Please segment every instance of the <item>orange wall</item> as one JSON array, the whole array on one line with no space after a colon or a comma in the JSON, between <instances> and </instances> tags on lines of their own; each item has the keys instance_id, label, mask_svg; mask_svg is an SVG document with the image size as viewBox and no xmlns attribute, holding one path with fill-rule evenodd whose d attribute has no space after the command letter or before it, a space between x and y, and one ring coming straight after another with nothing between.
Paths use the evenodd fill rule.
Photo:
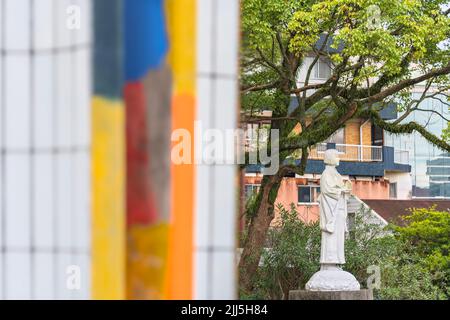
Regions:
<instances>
[{"instance_id":1,"label":"orange wall","mask_svg":"<svg viewBox=\"0 0 450 320\"><path fill-rule=\"evenodd\" d=\"M305 205L298 205L298 195L297 186L306 184L308 179L302 178L284 178L281 183L275 205L282 204L286 209L290 209L292 203L295 205L300 217L303 221L309 222L318 220L319 216L319 209L317 204ZM352 180L352 193L362 199L389 199L389 182L384 180L374 181L366 181ZM244 177L245 184L261 184L261 177ZM279 223L280 217L278 210L276 208L275 218L270 225L275 226ZM320 184L320 180L318 180L314 183Z\"/></svg>"},{"instance_id":2,"label":"orange wall","mask_svg":"<svg viewBox=\"0 0 450 320\"><path fill-rule=\"evenodd\" d=\"M298 205L298 194L297 185L303 185L307 183L306 179L298 178L284 178L281 184L275 204L282 204L285 208L289 210L292 203L295 205L300 217L306 222L312 221L316 221L319 215L318 204L312 204L307 206L303 205ZM274 226L279 222L280 216L277 209L276 210L275 218L271 225Z\"/></svg>"},{"instance_id":3,"label":"orange wall","mask_svg":"<svg viewBox=\"0 0 450 320\"><path fill-rule=\"evenodd\" d=\"M352 181L352 193L361 199L389 199L389 185L388 181L381 180L379 181Z\"/></svg>"},{"instance_id":4,"label":"orange wall","mask_svg":"<svg viewBox=\"0 0 450 320\"><path fill-rule=\"evenodd\" d=\"M297 186L299 185L306 184L306 179L302 178L284 178L281 183L277 198L275 202L275 207L279 204L283 205L285 209L290 209L291 203L295 205L300 217L305 221L316 221L319 216L318 204L312 204L308 206L302 205L298 205L297 201L298 199L298 195ZM261 184L261 176L248 176L244 178L245 184ZM280 217L279 213L277 209L275 209L275 218L271 225L274 226L278 224ZM319 184L319 179L316 183Z\"/></svg>"}]
</instances>

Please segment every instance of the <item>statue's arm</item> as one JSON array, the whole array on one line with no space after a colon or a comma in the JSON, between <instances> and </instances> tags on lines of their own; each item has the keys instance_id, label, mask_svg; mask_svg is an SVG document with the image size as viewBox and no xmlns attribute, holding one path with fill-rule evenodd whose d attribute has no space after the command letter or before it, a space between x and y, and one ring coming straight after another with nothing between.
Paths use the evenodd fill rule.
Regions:
<instances>
[{"instance_id":1,"label":"statue's arm","mask_svg":"<svg viewBox=\"0 0 450 320\"><path fill-rule=\"evenodd\" d=\"M329 186L325 188L322 190L320 191L322 192L328 196L336 200L337 200L341 197L342 193L345 189L339 185L335 185L333 186Z\"/></svg>"},{"instance_id":2,"label":"statue's arm","mask_svg":"<svg viewBox=\"0 0 450 320\"><path fill-rule=\"evenodd\" d=\"M338 174L323 174L321 181L321 193L325 194L333 199L338 200L342 195L342 193L349 193L351 190L351 183L350 186L341 178L343 177Z\"/></svg>"},{"instance_id":3,"label":"statue's arm","mask_svg":"<svg viewBox=\"0 0 450 320\"><path fill-rule=\"evenodd\" d=\"M336 188L336 192L340 195L343 193L349 194L352 190L352 186L350 181L345 181L342 179L340 179L336 185L335 188Z\"/></svg>"}]
</instances>

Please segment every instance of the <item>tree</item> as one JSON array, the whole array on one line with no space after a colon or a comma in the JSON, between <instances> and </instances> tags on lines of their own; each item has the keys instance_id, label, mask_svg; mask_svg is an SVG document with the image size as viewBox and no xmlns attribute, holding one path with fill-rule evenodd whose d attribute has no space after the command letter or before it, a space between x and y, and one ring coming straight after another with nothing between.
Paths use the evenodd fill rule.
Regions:
<instances>
[{"instance_id":1,"label":"tree","mask_svg":"<svg viewBox=\"0 0 450 320\"><path fill-rule=\"evenodd\" d=\"M281 165L276 174L263 176L260 190L253 205L246 212L248 223L242 256L239 264L241 289L251 293L253 286L252 277L256 272L267 233L275 211L274 204L282 178L289 172L304 173L310 148L327 139L350 119L356 117L370 119L374 124L387 131L398 134L418 132L431 142L444 150L450 151L450 145L414 122L400 123L406 116L394 122L387 122L380 118L379 111L394 101L406 115L416 111L421 101L435 97L449 89L450 57L449 45L450 31L449 11L443 7L449 0L242 0L241 98L243 111L241 120L243 124L269 122L271 128L279 130L279 141L273 141L270 135L267 144L279 142L279 158ZM333 66L330 78L319 84L310 82L313 67L320 59L329 62ZM412 97L411 88L416 84L424 84L424 94L419 99ZM271 118L259 116L261 110L272 110ZM295 97L298 107L293 110L289 109L291 97ZM313 59L311 64L303 68L307 56ZM298 155L300 162L287 161ZM304 79L300 86L297 80L299 76Z\"/></svg>"}]
</instances>

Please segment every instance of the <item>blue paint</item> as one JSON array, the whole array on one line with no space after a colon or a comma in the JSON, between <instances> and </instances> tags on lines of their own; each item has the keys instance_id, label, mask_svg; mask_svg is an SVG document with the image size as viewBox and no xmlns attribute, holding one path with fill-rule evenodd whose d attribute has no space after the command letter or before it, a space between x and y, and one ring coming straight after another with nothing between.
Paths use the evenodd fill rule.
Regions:
<instances>
[{"instance_id":1,"label":"blue paint","mask_svg":"<svg viewBox=\"0 0 450 320\"><path fill-rule=\"evenodd\" d=\"M168 43L163 0L124 0L125 40L125 77L127 81L136 81L141 79L146 75L149 70L158 68L163 61L168 49Z\"/></svg>"},{"instance_id":2,"label":"blue paint","mask_svg":"<svg viewBox=\"0 0 450 320\"><path fill-rule=\"evenodd\" d=\"M94 79L94 91L95 95L101 96L113 99L122 99L123 82L123 15L122 0L93 0L94 10L94 52L93 57Z\"/></svg>"}]
</instances>

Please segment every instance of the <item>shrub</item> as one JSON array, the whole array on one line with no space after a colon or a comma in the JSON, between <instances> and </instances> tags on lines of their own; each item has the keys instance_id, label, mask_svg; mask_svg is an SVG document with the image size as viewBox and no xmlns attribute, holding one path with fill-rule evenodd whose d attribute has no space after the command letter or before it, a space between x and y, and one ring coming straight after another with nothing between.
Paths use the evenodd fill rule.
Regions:
<instances>
[{"instance_id":1,"label":"shrub","mask_svg":"<svg viewBox=\"0 0 450 320\"><path fill-rule=\"evenodd\" d=\"M435 285L439 286L441 290L445 292L448 298L450 298L450 213L446 211L437 211L434 206L429 208L417 208L411 209L411 214L404 217L406 225L394 227L396 235L399 239L407 244L406 251L409 255L417 255L421 257L418 263L431 277Z\"/></svg>"}]
</instances>

